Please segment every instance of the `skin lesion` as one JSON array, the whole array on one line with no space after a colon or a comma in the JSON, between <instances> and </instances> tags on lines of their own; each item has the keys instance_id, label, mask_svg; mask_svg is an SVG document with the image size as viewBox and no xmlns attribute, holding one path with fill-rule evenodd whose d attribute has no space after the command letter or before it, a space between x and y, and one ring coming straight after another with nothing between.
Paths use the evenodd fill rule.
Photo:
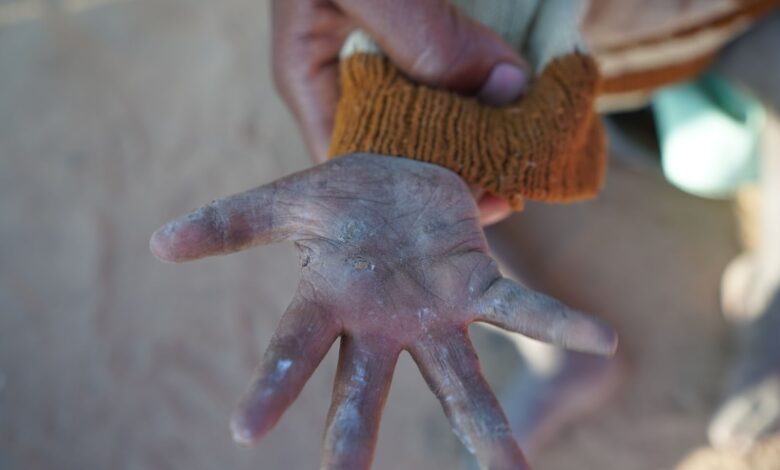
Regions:
<instances>
[{"instance_id":1,"label":"skin lesion","mask_svg":"<svg viewBox=\"0 0 780 470\"><path fill-rule=\"evenodd\" d=\"M176 262L229 253L262 244L291 239L299 250L302 273L298 291L282 318L255 375L231 422L234 439L247 445L267 434L294 400L335 340L341 338L340 357L322 451L322 469L369 469L382 410L400 351L409 351L433 392L437 395L455 433L485 469L527 468L499 404L483 377L466 328L476 320L580 351L613 354L617 340L614 331L603 323L502 277L490 255L478 219L478 210L468 188L457 175L441 167L404 159L365 154L346 156L258 188L229 197L166 224L151 236L151 251L162 260Z\"/></svg>"}]
</instances>

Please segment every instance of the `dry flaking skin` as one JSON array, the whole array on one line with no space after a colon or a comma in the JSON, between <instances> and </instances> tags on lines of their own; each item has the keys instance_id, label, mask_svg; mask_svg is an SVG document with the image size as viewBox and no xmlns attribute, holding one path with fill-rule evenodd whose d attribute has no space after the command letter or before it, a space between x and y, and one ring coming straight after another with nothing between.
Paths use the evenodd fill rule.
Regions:
<instances>
[{"instance_id":1,"label":"dry flaking skin","mask_svg":"<svg viewBox=\"0 0 780 470\"><path fill-rule=\"evenodd\" d=\"M368 469L372 460L382 408L388 393L395 364L400 352L407 349L442 406L457 436L485 469L521 469L527 466L497 401L483 377L466 329L471 322L481 321L575 350L604 354L613 354L618 340L611 327L502 277L490 255L478 219L478 211L467 185L450 170L422 162L359 153L340 158L249 191L222 199L166 224L152 235L151 251L162 260L177 262L238 251L255 245L286 240L294 241L300 253L302 276L295 296L280 322L254 378L230 424L236 442L251 444L268 432L295 399L336 338L341 337L339 364L323 444L322 469Z\"/></svg>"}]
</instances>

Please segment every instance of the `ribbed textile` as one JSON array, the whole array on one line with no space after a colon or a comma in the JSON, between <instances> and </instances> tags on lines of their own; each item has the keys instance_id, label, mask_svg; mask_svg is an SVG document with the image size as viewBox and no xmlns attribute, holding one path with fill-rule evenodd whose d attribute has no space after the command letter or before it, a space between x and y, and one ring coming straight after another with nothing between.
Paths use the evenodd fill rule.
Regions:
<instances>
[{"instance_id":1,"label":"ribbed textile","mask_svg":"<svg viewBox=\"0 0 780 470\"><path fill-rule=\"evenodd\" d=\"M606 144L599 117L593 111L600 84L598 69L592 58L578 51L553 58L535 79L527 93L514 104L503 107L486 106L473 98L417 84L406 77L381 54L355 53L341 61L342 95L338 106L330 151L332 156L361 152L410 158L443 166L459 174L467 183L509 200L513 208L520 209L524 198L550 202L572 202L596 196L602 186L606 163Z\"/></svg>"}]
</instances>

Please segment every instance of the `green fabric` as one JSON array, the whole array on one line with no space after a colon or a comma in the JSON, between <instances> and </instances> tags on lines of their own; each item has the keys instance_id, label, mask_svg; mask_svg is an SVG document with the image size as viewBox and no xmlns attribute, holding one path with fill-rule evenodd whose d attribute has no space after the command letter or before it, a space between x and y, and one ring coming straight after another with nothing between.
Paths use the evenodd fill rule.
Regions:
<instances>
[{"instance_id":1,"label":"green fabric","mask_svg":"<svg viewBox=\"0 0 780 470\"><path fill-rule=\"evenodd\" d=\"M663 170L668 180L680 189L702 197L721 198L730 197L741 185L756 181L758 174L758 156L764 113L760 102L717 75L709 74L699 80L662 89L655 96L652 102L659 135Z\"/></svg>"}]
</instances>

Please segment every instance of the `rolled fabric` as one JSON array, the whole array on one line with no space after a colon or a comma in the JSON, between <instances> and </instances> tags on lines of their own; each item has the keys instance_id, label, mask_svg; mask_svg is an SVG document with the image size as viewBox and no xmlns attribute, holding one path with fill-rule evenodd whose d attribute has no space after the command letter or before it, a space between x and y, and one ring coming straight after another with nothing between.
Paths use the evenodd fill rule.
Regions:
<instances>
[{"instance_id":1,"label":"rolled fabric","mask_svg":"<svg viewBox=\"0 0 780 470\"><path fill-rule=\"evenodd\" d=\"M526 95L513 104L502 107L485 106L475 98L425 86L409 79L384 56L378 46L363 31L356 31L348 39L342 51L341 64L341 96L337 109L330 151L331 156L362 152L410 158L443 166L459 174L467 183L508 200L518 210L524 198L552 202L571 202L595 196L602 186L606 162L605 138L594 105L600 86L600 76L594 59L588 55L578 28L583 2L576 0L462 0L453 2L466 13L493 29L528 58L537 74Z\"/></svg>"}]
</instances>

